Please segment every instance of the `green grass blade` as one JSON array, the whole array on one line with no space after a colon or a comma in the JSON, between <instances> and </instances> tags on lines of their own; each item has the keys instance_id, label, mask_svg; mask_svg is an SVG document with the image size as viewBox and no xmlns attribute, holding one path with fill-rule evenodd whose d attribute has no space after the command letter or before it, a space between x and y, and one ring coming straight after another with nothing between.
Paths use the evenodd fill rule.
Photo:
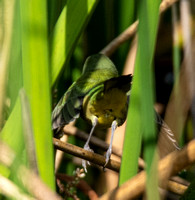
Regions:
<instances>
[{"instance_id":1,"label":"green grass blade","mask_svg":"<svg viewBox=\"0 0 195 200\"><path fill-rule=\"evenodd\" d=\"M68 0L55 26L53 34L51 38L51 64L52 74L51 78L52 80L52 84L55 82L62 69L63 65L66 64L70 57L72 53L78 39L81 33L81 32L86 25L97 4L98 0L82 0L78 1L74 0Z\"/></svg>"},{"instance_id":2,"label":"green grass blade","mask_svg":"<svg viewBox=\"0 0 195 200\"><path fill-rule=\"evenodd\" d=\"M144 129L144 135L143 139L146 146L145 151L145 157L149 171L152 162L154 150L154 144L150 145L149 141L153 140L155 143L155 128L154 123L155 119L153 110L154 100L153 72L152 71L152 62L155 44L158 25L158 16L160 1L152 2L149 0L146 2L142 3L140 7L139 14L139 19L140 21L138 34L139 42L137 55L137 59L139 59L139 63L136 64L136 67L140 66L140 84L142 97L141 100L141 106L142 121Z\"/></svg>"},{"instance_id":3,"label":"green grass blade","mask_svg":"<svg viewBox=\"0 0 195 200\"><path fill-rule=\"evenodd\" d=\"M23 72L24 88L28 97L30 105L31 114L33 130L35 142L38 169L41 177L44 182L53 189L55 188L54 176L53 151L52 139L51 124L51 103L49 78L48 47L47 22L47 0L41 0L43 1L37 0L29 1L21 0L21 10L22 32L22 50Z\"/></svg>"},{"instance_id":4,"label":"green grass blade","mask_svg":"<svg viewBox=\"0 0 195 200\"><path fill-rule=\"evenodd\" d=\"M119 12L118 23L119 30L118 32L119 34L123 32L129 25L133 23L135 19L134 14L135 16L135 0L128 1L124 0L119 0L121 1L118 1ZM124 65L130 44L130 42L127 42L120 46L119 50L118 48L118 53L119 63L121 63L121 65Z\"/></svg>"},{"instance_id":5,"label":"green grass blade","mask_svg":"<svg viewBox=\"0 0 195 200\"><path fill-rule=\"evenodd\" d=\"M16 104L14 107L14 108L7 121L1 132L0 137L3 141L11 147L19 156L20 153L21 155L24 148L24 143L22 131L21 111L21 105L19 99L17 99Z\"/></svg>"},{"instance_id":6,"label":"green grass blade","mask_svg":"<svg viewBox=\"0 0 195 200\"><path fill-rule=\"evenodd\" d=\"M21 46L21 31L20 12L20 3L21 2L17 1L15 3L14 20L12 34L12 40L10 52L9 69L8 77L7 94L10 100L10 106L9 113L11 112L14 107L15 104L18 96L19 91L23 84L22 69L22 65ZM17 77L16 75L17 73Z\"/></svg>"},{"instance_id":7,"label":"green grass blade","mask_svg":"<svg viewBox=\"0 0 195 200\"><path fill-rule=\"evenodd\" d=\"M22 131L21 118L21 109L19 100L17 98L19 89L21 88L22 84L22 75L21 54L21 32L20 27L21 29L20 22L20 8L19 10L20 5L18 1L17 2L16 0L15 5L13 12L14 19L12 34L11 46L10 53L9 65L8 78L7 94L10 101L10 108L9 112L11 112L10 116L9 114L9 119L4 126L1 132L0 137L0 138L10 146L15 151L16 155L20 155L22 152L24 148L24 144ZM16 75L17 73L17 77L16 79Z\"/></svg>"},{"instance_id":8,"label":"green grass blade","mask_svg":"<svg viewBox=\"0 0 195 200\"><path fill-rule=\"evenodd\" d=\"M4 110L5 105L6 87L8 70L8 66L10 57L11 41L12 35L13 19L14 15L14 10L15 0L11 0L13 1L0 1L0 28L1 32L0 37L0 130L2 129L3 125L4 118L5 118L4 114L5 108Z\"/></svg>"},{"instance_id":9,"label":"green grass blade","mask_svg":"<svg viewBox=\"0 0 195 200\"><path fill-rule=\"evenodd\" d=\"M131 91L130 104L128 112L127 121L127 123L125 137L123 148L123 153L120 171L119 184L120 185L122 184L137 173L138 165L138 159L140 154L142 131L141 120L140 111L141 113L140 106L141 102L140 101L141 97L139 84L139 80L137 74L138 68L135 68L135 75L133 81L133 85Z\"/></svg>"},{"instance_id":10,"label":"green grass blade","mask_svg":"<svg viewBox=\"0 0 195 200\"><path fill-rule=\"evenodd\" d=\"M155 44L157 30L158 24L158 16L160 1L154 2L149 0L141 3L139 10L138 47L135 66L135 71L129 110L127 127L126 132L124 145L123 150L123 157L121 167L119 184L121 184L136 174L137 170L137 165L138 157L140 150L140 135L143 131L144 151L144 157L147 164L147 172L149 175L151 168L152 162L154 157L155 145L155 130L154 119L155 119L153 110L154 98L153 75L151 68ZM152 180L151 184L153 184L153 192L150 186L147 198L151 199L158 198L158 194L154 188L158 189L157 188L157 183L155 176ZM151 193L153 193L153 198L151 194Z\"/></svg>"},{"instance_id":11,"label":"green grass blade","mask_svg":"<svg viewBox=\"0 0 195 200\"><path fill-rule=\"evenodd\" d=\"M30 109L30 105L24 89L21 89L20 92L21 109L22 113L23 132L24 133L25 147L27 154L28 160L28 164L29 168L33 170L33 172L37 173L38 174L37 160L36 157L35 146L33 134L32 120L30 114L31 114Z\"/></svg>"}]
</instances>

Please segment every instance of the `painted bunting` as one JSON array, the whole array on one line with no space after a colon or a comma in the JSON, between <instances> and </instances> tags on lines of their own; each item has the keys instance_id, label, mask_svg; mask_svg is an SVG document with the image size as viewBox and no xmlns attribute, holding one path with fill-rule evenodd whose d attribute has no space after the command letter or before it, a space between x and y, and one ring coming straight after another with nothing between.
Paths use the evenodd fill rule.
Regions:
<instances>
[{"instance_id":1,"label":"painted bunting","mask_svg":"<svg viewBox=\"0 0 195 200\"><path fill-rule=\"evenodd\" d=\"M109 147L106 153L106 161L105 165L107 164L110 158L112 150L112 144L114 132L117 127L122 125L126 119L128 107L128 98L132 79L132 75L119 76L117 70L115 66L109 58L104 55L100 54L96 54L88 57L84 65L82 73L79 79L71 85L67 91L56 106L52 114L52 126L53 130L60 130L64 126L74 120L80 116L87 121L92 124L92 128L89 135L88 139L85 145L84 144L84 149L92 151L89 146L89 142L95 127L106 128L112 127L111 139ZM82 164L86 172L86 161L82 161Z\"/></svg>"}]
</instances>

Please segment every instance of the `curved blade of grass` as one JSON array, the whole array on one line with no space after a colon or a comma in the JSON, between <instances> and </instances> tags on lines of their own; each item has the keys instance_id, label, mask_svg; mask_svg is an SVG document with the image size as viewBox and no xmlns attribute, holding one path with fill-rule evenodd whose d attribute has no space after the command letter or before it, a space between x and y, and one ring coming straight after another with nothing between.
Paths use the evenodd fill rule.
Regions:
<instances>
[{"instance_id":1,"label":"curved blade of grass","mask_svg":"<svg viewBox=\"0 0 195 200\"><path fill-rule=\"evenodd\" d=\"M52 83L53 85L62 70L62 66L67 63L72 53L78 39L81 34L81 32L86 25L98 2L98 0L79 0L81 1L73 0L68 0L57 22L52 35L51 42L51 68L52 70L51 75Z\"/></svg>"},{"instance_id":2,"label":"curved blade of grass","mask_svg":"<svg viewBox=\"0 0 195 200\"><path fill-rule=\"evenodd\" d=\"M48 47L47 24L47 0L41 0L43 1L37 0L29 1L21 0L21 10L22 32L22 50L23 72L24 89L25 89L30 105L31 114L34 137L35 141L35 145L37 161L38 168L40 176L45 183L53 189L55 188L54 176L53 149L52 140L51 123L51 103L49 78Z\"/></svg>"},{"instance_id":3,"label":"curved blade of grass","mask_svg":"<svg viewBox=\"0 0 195 200\"><path fill-rule=\"evenodd\" d=\"M139 15L138 43L138 47L135 66L135 72L131 96L129 112L128 116L128 120L123 151L123 156L120 173L120 177L119 184L123 183L137 173L137 166L138 158L140 150L141 138L141 134L143 131L144 153L144 157L146 161L147 165L147 172L149 176L151 168L152 162L154 157L155 145L155 137L154 112L153 110L154 98L153 75L151 69L152 61L154 50L157 30L158 24L158 17L160 1L154 1L148 0L141 3L138 11ZM148 199L158 199L157 186L157 182L155 177L151 183L147 182L147 191ZM153 183L153 187L148 187L152 185Z\"/></svg>"}]
</instances>

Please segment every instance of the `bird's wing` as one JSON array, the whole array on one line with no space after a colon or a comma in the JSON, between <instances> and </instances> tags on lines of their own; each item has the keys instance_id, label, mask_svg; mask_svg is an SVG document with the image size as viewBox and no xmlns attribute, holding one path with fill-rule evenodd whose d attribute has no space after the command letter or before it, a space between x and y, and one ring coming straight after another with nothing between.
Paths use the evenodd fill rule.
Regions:
<instances>
[{"instance_id":1,"label":"bird's wing","mask_svg":"<svg viewBox=\"0 0 195 200\"><path fill-rule=\"evenodd\" d=\"M75 81L63 96L58 103L54 109L52 113L52 129L54 130L60 128L69 123L73 121L79 117L80 115L81 110L84 96L84 94L82 94L77 91L76 83Z\"/></svg>"},{"instance_id":2,"label":"bird's wing","mask_svg":"<svg viewBox=\"0 0 195 200\"><path fill-rule=\"evenodd\" d=\"M104 92L105 92L113 88L117 88L126 93L127 93L127 96L131 88L132 76L131 74L127 75L123 75L118 77L114 77L110 79L105 81L104 84Z\"/></svg>"}]
</instances>

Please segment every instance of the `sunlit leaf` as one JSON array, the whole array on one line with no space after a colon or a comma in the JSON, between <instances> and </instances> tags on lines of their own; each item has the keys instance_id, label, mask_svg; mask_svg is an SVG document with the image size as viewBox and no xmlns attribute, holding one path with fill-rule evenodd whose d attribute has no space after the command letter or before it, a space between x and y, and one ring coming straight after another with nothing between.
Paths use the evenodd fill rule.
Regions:
<instances>
[{"instance_id":1,"label":"sunlit leaf","mask_svg":"<svg viewBox=\"0 0 195 200\"><path fill-rule=\"evenodd\" d=\"M30 105L31 114L33 130L35 141L35 145L37 160L38 170L41 177L44 181L47 184L53 189L55 188L54 175L52 136L50 118L51 120L51 108L50 85L49 81L50 79L49 67L48 46L47 23L47 0L38 1L40 0L29 1L21 0L21 10L22 32L22 50L23 72L23 76L24 88L28 97Z\"/></svg>"}]
</instances>

